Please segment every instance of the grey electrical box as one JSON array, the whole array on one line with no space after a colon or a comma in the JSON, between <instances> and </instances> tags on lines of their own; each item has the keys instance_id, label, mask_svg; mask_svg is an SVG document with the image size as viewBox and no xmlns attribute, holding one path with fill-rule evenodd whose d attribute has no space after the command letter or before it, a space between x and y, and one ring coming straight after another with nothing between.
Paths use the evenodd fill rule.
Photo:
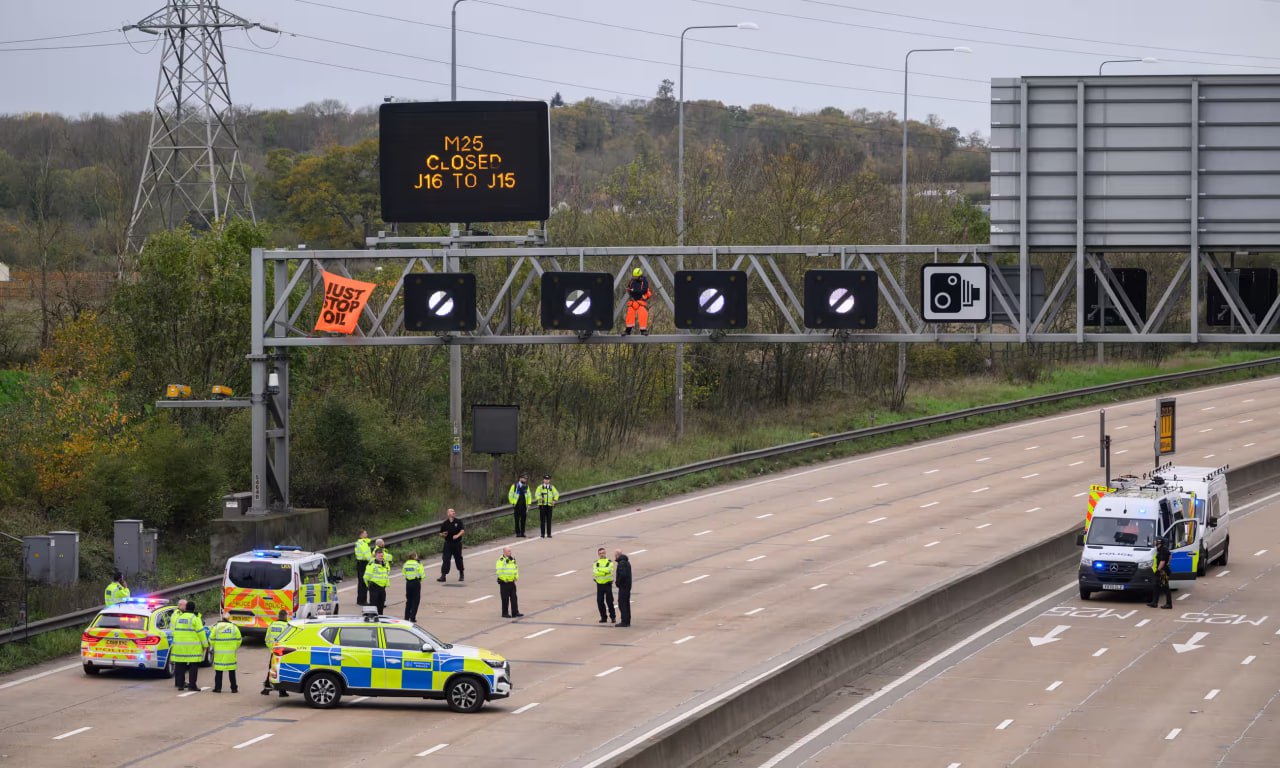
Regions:
<instances>
[{"instance_id":1,"label":"grey electrical box","mask_svg":"<svg viewBox=\"0 0 1280 768\"><path fill-rule=\"evenodd\" d=\"M51 583L52 573L52 563L54 555L55 545L54 537L36 535L23 537L23 546L26 559L26 568L28 580L44 583Z\"/></svg>"},{"instance_id":2,"label":"grey electrical box","mask_svg":"<svg viewBox=\"0 0 1280 768\"><path fill-rule=\"evenodd\" d=\"M80 542L78 533L71 531L52 531L49 535L54 543L50 583L61 585L73 585L79 582L79 554Z\"/></svg>"},{"instance_id":3,"label":"grey electrical box","mask_svg":"<svg viewBox=\"0 0 1280 768\"><path fill-rule=\"evenodd\" d=\"M123 573L127 578L139 573L151 572L155 570L158 535L154 529L144 529L142 520L128 519L114 521L114 567Z\"/></svg>"},{"instance_id":4,"label":"grey electrical box","mask_svg":"<svg viewBox=\"0 0 1280 768\"><path fill-rule=\"evenodd\" d=\"M251 506L252 500L252 492L240 492L224 495L223 500L223 519L236 519L242 517L247 514Z\"/></svg>"},{"instance_id":5,"label":"grey electrical box","mask_svg":"<svg viewBox=\"0 0 1280 768\"><path fill-rule=\"evenodd\" d=\"M145 529L142 531L140 561L141 571L145 573L154 573L157 565L158 543L158 529Z\"/></svg>"}]
</instances>

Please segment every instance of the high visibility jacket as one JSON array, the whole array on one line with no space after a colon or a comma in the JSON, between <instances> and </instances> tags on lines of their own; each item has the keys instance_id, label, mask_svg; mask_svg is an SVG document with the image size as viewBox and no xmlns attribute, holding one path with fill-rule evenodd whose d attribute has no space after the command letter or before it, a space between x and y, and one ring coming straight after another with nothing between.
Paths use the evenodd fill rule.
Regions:
<instances>
[{"instance_id":1,"label":"high visibility jacket","mask_svg":"<svg viewBox=\"0 0 1280 768\"><path fill-rule=\"evenodd\" d=\"M523 492L518 492L516 484L512 484L509 489L508 500L510 504L515 505L523 497L526 506L532 505L533 501L533 495L531 487L527 485L523 487Z\"/></svg>"},{"instance_id":2,"label":"high visibility jacket","mask_svg":"<svg viewBox=\"0 0 1280 768\"><path fill-rule=\"evenodd\" d=\"M355 544L354 555L357 561L371 562L373 558L370 539L366 537L358 539Z\"/></svg>"},{"instance_id":3,"label":"high visibility jacket","mask_svg":"<svg viewBox=\"0 0 1280 768\"><path fill-rule=\"evenodd\" d=\"M106 587L104 595L104 603L106 607L110 607L123 601L130 597L130 590L125 586L113 581Z\"/></svg>"},{"instance_id":4,"label":"high visibility jacket","mask_svg":"<svg viewBox=\"0 0 1280 768\"><path fill-rule=\"evenodd\" d=\"M209 641L199 616L189 612L180 612L175 617L172 624L173 630L171 657L174 662L181 663L198 663L203 661L205 653L209 646Z\"/></svg>"},{"instance_id":5,"label":"high visibility jacket","mask_svg":"<svg viewBox=\"0 0 1280 768\"><path fill-rule=\"evenodd\" d=\"M539 506L553 506L558 502L559 496L559 492L554 485L539 485L534 493L535 503Z\"/></svg>"},{"instance_id":6,"label":"high visibility jacket","mask_svg":"<svg viewBox=\"0 0 1280 768\"><path fill-rule=\"evenodd\" d=\"M597 584L602 584L610 583L614 580L615 564L607 558L601 558L594 562L593 576Z\"/></svg>"},{"instance_id":7,"label":"high visibility jacket","mask_svg":"<svg viewBox=\"0 0 1280 768\"><path fill-rule=\"evenodd\" d=\"M392 553L384 547L377 547L373 549L373 556L376 557L377 553L381 552L383 556L383 561L389 568L394 559Z\"/></svg>"},{"instance_id":8,"label":"high visibility jacket","mask_svg":"<svg viewBox=\"0 0 1280 768\"><path fill-rule=\"evenodd\" d=\"M377 585L385 588L389 585L390 571L390 567L384 562L382 563L374 562L369 563L364 574L364 580L367 585Z\"/></svg>"},{"instance_id":9,"label":"high visibility jacket","mask_svg":"<svg viewBox=\"0 0 1280 768\"><path fill-rule=\"evenodd\" d=\"M222 671L235 670L237 665L237 651L243 639L237 626L227 621L220 621L211 630L210 637L213 653L213 669Z\"/></svg>"},{"instance_id":10,"label":"high visibility jacket","mask_svg":"<svg viewBox=\"0 0 1280 768\"><path fill-rule=\"evenodd\" d=\"M502 556L496 561L496 573L499 580L505 582L515 582L518 578L518 566L515 559Z\"/></svg>"},{"instance_id":11,"label":"high visibility jacket","mask_svg":"<svg viewBox=\"0 0 1280 768\"><path fill-rule=\"evenodd\" d=\"M275 620L270 624L266 634L265 643L268 648L274 646L289 627L288 621Z\"/></svg>"},{"instance_id":12,"label":"high visibility jacket","mask_svg":"<svg viewBox=\"0 0 1280 768\"><path fill-rule=\"evenodd\" d=\"M403 567L402 574L406 581L417 580L423 579L425 575L425 569L419 561L411 559L405 562Z\"/></svg>"}]
</instances>

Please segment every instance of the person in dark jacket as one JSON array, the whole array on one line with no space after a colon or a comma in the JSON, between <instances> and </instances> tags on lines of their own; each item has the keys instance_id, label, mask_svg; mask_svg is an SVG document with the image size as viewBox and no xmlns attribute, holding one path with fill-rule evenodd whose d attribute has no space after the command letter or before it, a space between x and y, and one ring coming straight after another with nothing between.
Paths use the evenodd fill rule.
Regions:
<instances>
[{"instance_id":1,"label":"person in dark jacket","mask_svg":"<svg viewBox=\"0 0 1280 768\"><path fill-rule=\"evenodd\" d=\"M618 609L620 620L616 626L621 627L630 627L631 623L630 600L630 595L632 584L632 572L628 556L619 549L615 551L615 558L616 568L614 584L617 590Z\"/></svg>"}]
</instances>

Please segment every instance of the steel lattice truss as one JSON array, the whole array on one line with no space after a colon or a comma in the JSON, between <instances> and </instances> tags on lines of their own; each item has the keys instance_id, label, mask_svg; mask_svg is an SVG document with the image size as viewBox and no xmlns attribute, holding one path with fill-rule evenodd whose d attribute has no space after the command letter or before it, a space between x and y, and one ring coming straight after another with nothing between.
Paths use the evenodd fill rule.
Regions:
<instances>
[{"instance_id":1,"label":"steel lattice truss","mask_svg":"<svg viewBox=\"0 0 1280 768\"><path fill-rule=\"evenodd\" d=\"M129 227L129 247L139 250L148 231L168 229L187 223L206 229L216 220L234 216L254 218L235 129L222 36L223 29L248 29L258 25L220 8L217 0L171 0L168 5L129 28L163 36L161 62L147 154Z\"/></svg>"},{"instance_id":2,"label":"steel lattice truss","mask_svg":"<svg viewBox=\"0 0 1280 768\"><path fill-rule=\"evenodd\" d=\"M1031 254L1020 267L1017 255L978 246L758 246L658 248L411 248L339 251L255 251L254 302L262 302L254 332L266 347L428 345L658 343L769 343L986 341L991 342L1278 342L1279 299L1262 315L1250 315L1218 255L1202 253L1197 269L1187 254L1160 254L1161 271L1151 275L1149 311L1144 317L1129 300L1112 270L1116 255L1059 253ZM654 335L643 337L544 331L520 318L537 317L540 275L553 271L610 272L618 297L613 316L619 322L624 308L621 288L636 265L650 278L654 293ZM679 269L739 269L747 272L751 306L748 327L740 332L691 332L674 330L674 273ZM468 334L432 335L405 332L402 298L403 278L413 272L467 271L478 274L477 331ZM873 270L878 275L880 312L876 330L837 332L804 328L803 273L817 268ZM928 262L985 263L991 268L993 323L943 325L923 321L920 306L920 267ZM354 335L337 337L310 332L323 297L322 270L379 283ZM1081 301L1087 271L1097 276L1107 304L1121 321L1102 332ZM1201 331L1204 284L1217 286L1230 313L1229 326ZM1044 296L1033 296L1028 288L1033 270L1043 276ZM272 295L267 295L266 274L274 275Z\"/></svg>"}]
</instances>

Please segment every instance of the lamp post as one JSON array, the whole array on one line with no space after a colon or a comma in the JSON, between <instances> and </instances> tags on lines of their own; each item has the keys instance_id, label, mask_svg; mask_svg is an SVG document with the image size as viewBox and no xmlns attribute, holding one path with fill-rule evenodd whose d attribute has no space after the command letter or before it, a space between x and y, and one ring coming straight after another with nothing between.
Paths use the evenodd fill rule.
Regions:
<instances>
[{"instance_id":1,"label":"lamp post","mask_svg":"<svg viewBox=\"0 0 1280 768\"><path fill-rule=\"evenodd\" d=\"M461 487L463 476L463 465L461 453L457 448L461 442L462 405L461 401L462 379L462 370L461 347L455 344L449 344L449 374L450 390L449 403L452 444L450 455L450 468L451 488L456 489ZM451 11L451 101L457 101L456 54L456 7L467 0L454 0ZM456 238L459 229L458 224L450 224L450 230ZM454 267L460 264L460 260L449 258L447 262L453 262ZM446 264L446 272L450 265Z\"/></svg>"},{"instance_id":2,"label":"lamp post","mask_svg":"<svg viewBox=\"0 0 1280 768\"><path fill-rule=\"evenodd\" d=\"M758 29L758 25L752 22L741 22L736 24L718 25L698 25L686 27L680 35L678 126L678 204L677 237L678 245L683 246L685 225L684 208L683 162L684 144L684 52L685 36L689 31L699 29L742 29L753 30Z\"/></svg>"},{"instance_id":3,"label":"lamp post","mask_svg":"<svg viewBox=\"0 0 1280 768\"><path fill-rule=\"evenodd\" d=\"M908 101L909 59L913 53L936 52L972 53L972 49L964 46L951 48L914 49L907 52L904 58L904 81L903 96L902 133L901 186L900 239L901 244L907 244L907 208L908 202L907 183L908 161Z\"/></svg>"},{"instance_id":4,"label":"lamp post","mask_svg":"<svg viewBox=\"0 0 1280 768\"><path fill-rule=\"evenodd\" d=\"M1101 62L1098 69L1098 74L1100 77L1103 73L1103 69L1107 64L1122 63L1158 63L1159 59L1152 57L1145 57L1141 58L1135 58L1108 60Z\"/></svg>"},{"instance_id":5,"label":"lamp post","mask_svg":"<svg viewBox=\"0 0 1280 768\"><path fill-rule=\"evenodd\" d=\"M455 0L452 5L451 14L451 101L457 101L456 88L456 55L457 51L456 40L456 10L458 5L467 0Z\"/></svg>"}]
</instances>

